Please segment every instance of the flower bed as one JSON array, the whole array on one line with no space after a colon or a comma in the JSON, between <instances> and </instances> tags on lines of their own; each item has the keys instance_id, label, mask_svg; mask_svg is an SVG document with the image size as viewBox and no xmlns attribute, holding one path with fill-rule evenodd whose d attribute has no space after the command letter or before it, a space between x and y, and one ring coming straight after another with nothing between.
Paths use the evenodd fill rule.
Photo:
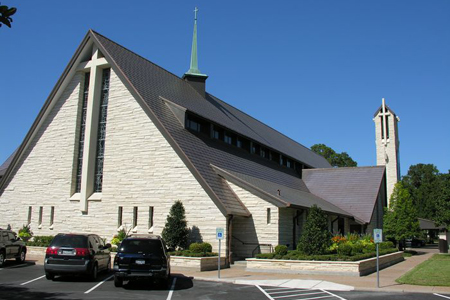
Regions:
<instances>
[{"instance_id":1,"label":"flower bed","mask_svg":"<svg viewBox=\"0 0 450 300\"><path fill-rule=\"evenodd\" d=\"M332 275L355 276L363 276L372 273L376 271L376 257L356 261L341 261L319 260L298 260L276 259L266 259L250 258L246 259L247 263L247 271L260 272L286 273L303 274L325 274ZM380 256L379 262L380 264L380 269L382 269L404 260L403 256L403 252L396 252ZM331 256L326 257L331 259Z\"/></svg>"}]
</instances>

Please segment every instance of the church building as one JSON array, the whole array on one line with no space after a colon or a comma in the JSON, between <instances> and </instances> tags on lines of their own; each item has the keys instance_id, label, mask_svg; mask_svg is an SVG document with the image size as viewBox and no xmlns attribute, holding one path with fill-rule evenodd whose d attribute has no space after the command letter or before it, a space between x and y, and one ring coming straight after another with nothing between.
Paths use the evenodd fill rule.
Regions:
<instances>
[{"instance_id":1,"label":"church building","mask_svg":"<svg viewBox=\"0 0 450 300\"><path fill-rule=\"evenodd\" d=\"M10 224L14 231L29 223L34 235L54 235L61 232L93 232L109 240L123 227L134 233L161 234L171 206L178 200L184 204L188 226L191 230L190 241L203 241L211 243L217 252L216 228L224 228L225 236L223 243L228 259L251 257L260 252L269 251L279 244L288 245L291 249L296 246L310 207L316 204L327 213L331 232L347 232L369 233L382 226L383 209L386 205L386 166L333 168L326 160L309 149L207 92L206 87L207 76L199 71L197 60L197 35L195 21L191 67L181 78L111 40L92 30L88 31L51 93L19 148L1 167L0 192L0 228Z\"/></svg>"}]
</instances>

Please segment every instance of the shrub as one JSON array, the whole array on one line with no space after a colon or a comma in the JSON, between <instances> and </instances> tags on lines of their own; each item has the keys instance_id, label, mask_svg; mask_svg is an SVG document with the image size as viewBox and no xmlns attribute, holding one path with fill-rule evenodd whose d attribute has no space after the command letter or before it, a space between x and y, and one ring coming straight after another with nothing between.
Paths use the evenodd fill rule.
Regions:
<instances>
[{"instance_id":1,"label":"shrub","mask_svg":"<svg viewBox=\"0 0 450 300\"><path fill-rule=\"evenodd\" d=\"M261 254L257 254L256 257L256 258L263 259L273 259L275 255L275 253L259 253Z\"/></svg>"},{"instance_id":2,"label":"shrub","mask_svg":"<svg viewBox=\"0 0 450 300\"><path fill-rule=\"evenodd\" d=\"M288 253L288 249L286 245L277 245L275 248L275 254L278 255L284 256L285 255Z\"/></svg>"},{"instance_id":3,"label":"shrub","mask_svg":"<svg viewBox=\"0 0 450 300\"><path fill-rule=\"evenodd\" d=\"M393 243L394 242L388 241L384 242L381 242L379 245L379 249L390 249L395 247Z\"/></svg>"},{"instance_id":4,"label":"shrub","mask_svg":"<svg viewBox=\"0 0 450 300\"><path fill-rule=\"evenodd\" d=\"M204 242L202 243L192 243L189 247L189 251L191 251L193 253L207 253L212 252L212 248L211 244Z\"/></svg>"},{"instance_id":5,"label":"shrub","mask_svg":"<svg viewBox=\"0 0 450 300\"><path fill-rule=\"evenodd\" d=\"M185 210L183 205L181 201L176 201L171 208L165 224L165 226L162 232L162 236L166 243L170 249L185 249L187 245L189 231L187 227L187 222L185 216Z\"/></svg>"},{"instance_id":6,"label":"shrub","mask_svg":"<svg viewBox=\"0 0 450 300\"><path fill-rule=\"evenodd\" d=\"M365 247L364 246L361 242L357 241L359 242L357 242L353 244L352 245L352 255L362 254Z\"/></svg>"},{"instance_id":7,"label":"shrub","mask_svg":"<svg viewBox=\"0 0 450 300\"><path fill-rule=\"evenodd\" d=\"M49 246L54 237L55 236L34 236L32 240L27 242L27 246L32 246L47 247Z\"/></svg>"},{"instance_id":8,"label":"shrub","mask_svg":"<svg viewBox=\"0 0 450 300\"><path fill-rule=\"evenodd\" d=\"M331 245L331 234L328 229L328 221L326 216L322 210L317 205L313 205L309 210L307 219L305 224L304 231L300 238L297 249L305 254L309 255L316 254L324 254Z\"/></svg>"},{"instance_id":9,"label":"shrub","mask_svg":"<svg viewBox=\"0 0 450 300\"><path fill-rule=\"evenodd\" d=\"M348 242L340 244L337 248L337 254L340 256L350 256L352 254L352 250L353 248L351 243L349 242Z\"/></svg>"},{"instance_id":10,"label":"shrub","mask_svg":"<svg viewBox=\"0 0 450 300\"><path fill-rule=\"evenodd\" d=\"M169 255L175 256L194 257L207 257L218 256L218 253L212 252L200 253L196 253L189 250L183 250L181 251L175 251L169 252Z\"/></svg>"},{"instance_id":11,"label":"shrub","mask_svg":"<svg viewBox=\"0 0 450 300\"><path fill-rule=\"evenodd\" d=\"M111 240L111 244L117 246L127 237L127 232L126 228L123 228L119 230L117 235L114 235L113 239Z\"/></svg>"},{"instance_id":12,"label":"shrub","mask_svg":"<svg viewBox=\"0 0 450 300\"><path fill-rule=\"evenodd\" d=\"M363 253L372 253L376 251L376 245L374 244L371 244L367 245L365 248L364 246Z\"/></svg>"},{"instance_id":13,"label":"shrub","mask_svg":"<svg viewBox=\"0 0 450 300\"><path fill-rule=\"evenodd\" d=\"M28 241L33 235L33 233L30 228L30 225L23 225L23 226L20 230L19 228L18 236L24 240L24 241Z\"/></svg>"}]
</instances>

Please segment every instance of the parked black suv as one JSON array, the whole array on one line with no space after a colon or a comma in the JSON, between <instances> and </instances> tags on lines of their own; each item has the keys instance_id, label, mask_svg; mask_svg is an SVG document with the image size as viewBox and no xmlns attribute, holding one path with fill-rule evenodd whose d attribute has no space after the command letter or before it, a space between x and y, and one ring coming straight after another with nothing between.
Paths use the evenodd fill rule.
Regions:
<instances>
[{"instance_id":1,"label":"parked black suv","mask_svg":"<svg viewBox=\"0 0 450 300\"><path fill-rule=\"evenodd\" d=\"M99 271L103 270L110 271L111 260L109 248L111 247L110 243L105 245L103 241L98 235L92 234L60 234L56 235L47 249L44 264L46 279L53 280L56 275L87 275L93 280L95 280Z\"/></svg>"},{"instance_id":2,"label":"parked black suv","mask_svg":"<svg viewBox=\"0 0 450 300\"><path fill-rule=\"evenodd\" d=\"M113 269L114 273L114 283L116 287L121 287L124 280L139 279L157 279L165 285L168 286L170 275L170 264L168 255L166 252L166 247L164 242L160 236L152 235L146 235L144 236L132 236L124 239L118 248L118 252L114 260L114 265Z\"/></svg>"},{"instance_id":3,"label":"parked black suv","mask_svg":"<svg viewBox=\"0 0 450 300\"><path fill-rule=\"evenodd\" d=\"M16 233L10 230L0 229L0 267L3 267L5 259L15 258L17 262L23 262L25 261L27 249L25 243L17 237Z\"/></svg>"}]
</instances>

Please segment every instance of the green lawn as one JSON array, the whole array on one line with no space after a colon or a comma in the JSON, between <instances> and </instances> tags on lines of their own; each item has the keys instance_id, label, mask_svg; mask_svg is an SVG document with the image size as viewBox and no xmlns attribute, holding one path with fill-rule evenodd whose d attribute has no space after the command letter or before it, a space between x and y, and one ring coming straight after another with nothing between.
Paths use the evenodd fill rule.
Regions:
<instances>
[{"instance_id":1,"label":"green lawn","mask_svg":"<svg viewBox=\"0 0 450 300\"><path fill-rule=\"evenodd\" d=\"M426 261L420 264L410 271L396 280L398 283L407 284L429 286L450 286L450 255L446 254L436 254Z\"/></svg>"}]
</instances>

